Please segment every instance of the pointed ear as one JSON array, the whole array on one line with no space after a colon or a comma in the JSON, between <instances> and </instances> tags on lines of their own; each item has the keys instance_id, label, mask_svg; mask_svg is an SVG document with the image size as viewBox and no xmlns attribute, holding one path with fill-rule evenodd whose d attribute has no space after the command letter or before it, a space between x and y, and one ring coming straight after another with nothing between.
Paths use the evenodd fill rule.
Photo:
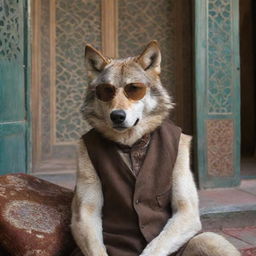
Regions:
<instances>
[{"instance_id":1,"label":"pointed ear","mask_svg":"<svg viewBox=\"0 0 256 256\"><path fill-rule=\"evenodd\" d=\"M90 45L88 43L85 48L85 63L88 73L88 74L90 77L94 75L96 76L97 75L103 70L106 65L110 62L108 58L103 56L100 52Z\"/></svg>"},{"instance_id":2,"label":"pointed ear","mask_svg":"<svg viewBox=\"0 0 256 256\"><path fill-rule=\"evenodd\" d=\"M161 70L160 63L161 65L161 55L158 43L155 39L154 41L151 41L146 47L142 54L137 57L137 61L142 67L145 71L149 70L153 70L154 71L158 74L160 74Z\"/></svg>"}]
</instances>

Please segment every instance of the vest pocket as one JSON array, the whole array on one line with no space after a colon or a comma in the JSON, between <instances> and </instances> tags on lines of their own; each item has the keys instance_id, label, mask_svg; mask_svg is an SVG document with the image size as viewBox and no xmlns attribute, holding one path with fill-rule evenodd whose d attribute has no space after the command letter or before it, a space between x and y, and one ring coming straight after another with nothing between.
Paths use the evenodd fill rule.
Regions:
<instances>
[{"instance_id":1,"label":"vest pocket","mask_svg":"<svg viewBox=\"0 0 256 256\"><path fill-rule=\"evenodd\" d=\"M170 205L171 199L171 189L169 189L169 190L163 193L156 196L157 202L159 207L162 208L166 208L172 206Z\"/></svg>"}]
</instances>

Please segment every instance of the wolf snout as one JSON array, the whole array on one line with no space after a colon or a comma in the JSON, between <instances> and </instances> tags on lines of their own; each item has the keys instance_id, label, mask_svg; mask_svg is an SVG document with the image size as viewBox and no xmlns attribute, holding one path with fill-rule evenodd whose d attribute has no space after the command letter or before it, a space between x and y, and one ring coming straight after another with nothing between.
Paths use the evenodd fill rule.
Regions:
<instances>
[{"instance_id":1,"label":"wolf snout","mask_svg":"<svg viewBox=\"0 0 256 256\"><path fill-rule=\"evenodd\" d=\"M110 117L113 123L118 125L122 124L125 120L126 118L126 114L124 110L115 110L111 112Z\"/></svg>"}]
</instances>

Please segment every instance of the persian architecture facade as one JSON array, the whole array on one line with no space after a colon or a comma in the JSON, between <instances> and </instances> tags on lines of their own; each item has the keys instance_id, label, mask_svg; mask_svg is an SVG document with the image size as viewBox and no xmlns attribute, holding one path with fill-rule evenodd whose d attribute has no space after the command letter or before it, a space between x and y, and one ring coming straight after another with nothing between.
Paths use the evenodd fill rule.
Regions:
<instances>
[{"instance_id":1,"label":"persian architecture facade","mask_svg":"<svg viewBox=\"0 0 256 256\"><path fill-rule=\"evenodd\" d=\"M87 81L83 58L85 42L89 43L111 57L124 57L138 54L149 41L155 39L159 41L163 57L161 80L176 101L176 107L171 118L182 127L184 132L194 136L193 157L193 170L200 188L237 186L242 178L240 163L241 156L240 152L241 138L243 146L250 130L252 139L256 137L255 112L255 104L256 94L253 88L255 72L246 67L255 67L255 52L247 53L254 47L248 45L255 37L255 27L253 28L253 14L255 7L252 0L167 0L39 0L0 0L0 64L1 68L0 89L8 84L9 91L0 91L0 104L5 110L0 113L0 148L4 153L0 162L0 173L19 172L64 176L75 172L75 152L77 139L90 128L86 122L82 120L79 111L82 102ZM247 38L246 43L239 35L239 26L251 24L246 34ZM245 149L243 155L252 160L255 155L255 142L248 141L252 143L250 155ZM251 113L241 124L240 103L242 94L242 113ZM23 82L19 84L9 71L14 70ZM10 101L17 106L17 113L12 113ZM246 92L241 94L241 82L246 84ZM240 71L240 48L243 53L241 57L242 73ZM244 77L252 78L244 82ZM256 177L256 172L249 175ZM243 126L250 118L250 122Z\"/></svg>"}]
</instances>

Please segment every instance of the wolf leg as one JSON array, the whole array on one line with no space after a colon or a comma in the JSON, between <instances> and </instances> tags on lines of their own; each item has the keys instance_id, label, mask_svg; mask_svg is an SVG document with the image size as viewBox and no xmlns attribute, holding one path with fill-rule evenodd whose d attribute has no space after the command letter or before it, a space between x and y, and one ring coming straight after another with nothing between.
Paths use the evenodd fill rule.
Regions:
<instances>
[{"instance_id":1,"label":"wolf leg","mask_svg":"<svg viewBox=\"0 0 256 256\"><path fill-rule=\"evenodd\" d=\"M186 248L183 253L182 256L239 256L241 255L237 249L229 242L226 239L219 235L215 233L210 232L206 232L198 235L191 239L186 247Z\"/></svg>"}]
</instances>

